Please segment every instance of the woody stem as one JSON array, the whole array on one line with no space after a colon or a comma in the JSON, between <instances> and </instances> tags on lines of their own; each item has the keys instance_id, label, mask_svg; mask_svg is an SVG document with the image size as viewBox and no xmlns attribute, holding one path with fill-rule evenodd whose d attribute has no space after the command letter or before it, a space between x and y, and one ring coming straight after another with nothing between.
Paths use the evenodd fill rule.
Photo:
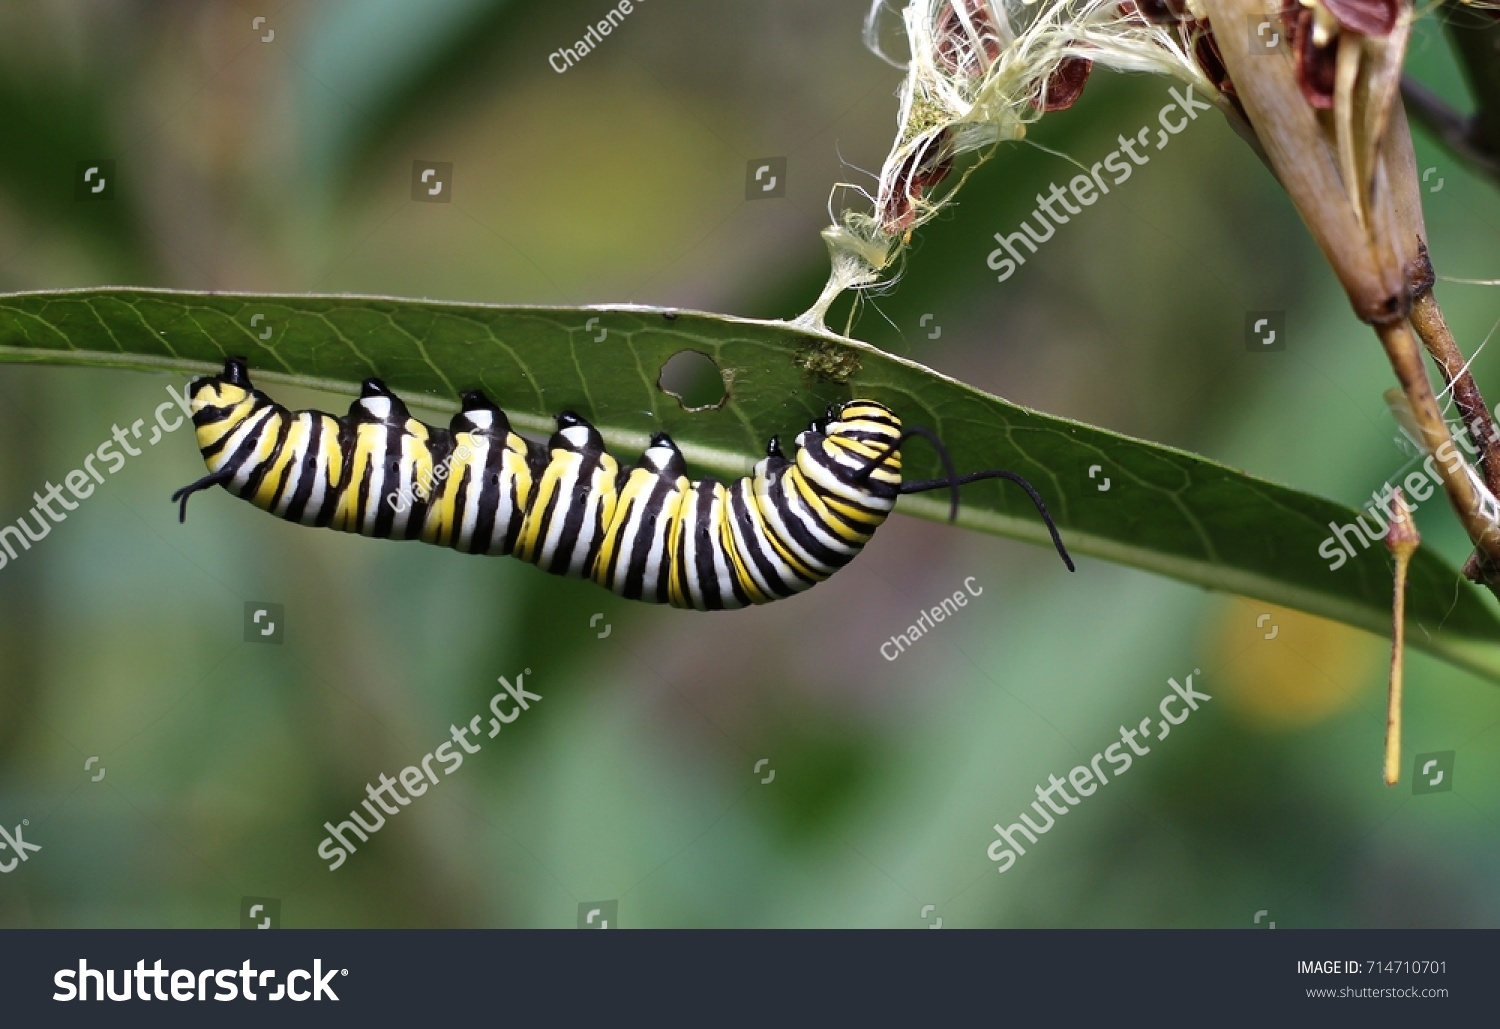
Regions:
<instances>
[{"instance_id":1,"label":"woody stem","mask_svg":"<svg viewBox=\"0 0 1500 1029\"><path fill-rule=\"evenodd\" d=\"M1475 489L1434 396L1411 325L1404 320L1374 326L1423 436L1421 442L1428 453L1438 456L1434 464L1453 508L1481 556L1480 565L1500 569L1500 528L1481 515L1480 494ZM1494 576L1484 575L1483 583L1500 597Z\"/></svg>"},{"instance_id":2,"label":"woody stem","mask_svg":"<svg viewBox=\"0 0 1500 1029\"><path fill-rule=\"evenodd\" d=\"M1395 557L1395 574L1394 578L1392 652L1389 676L1387 722L1384 773L1386 785L1395 786L1399 779L1402 739L1402 716L1404 648L1404 617L1406 582L1411 550L1398 551Z\"/></svg>"},{"instance_id":3,"label":"woody stem","mask_svg":"<svg viewBox=\"0 0 1500 1029\"><path fill-rule=\"evenodd\" d=\"M1412 284L1413 305L1410 318L1413 329L1442 371L1445 383L1449 386L1466 428L1478 452L1483 477L1491 492L1500 497L1500 442L1488 407L1448 326L1434 295L1432 269L1424 246L1419 262L1420 268Z\"/></svg>"}]
</instances>

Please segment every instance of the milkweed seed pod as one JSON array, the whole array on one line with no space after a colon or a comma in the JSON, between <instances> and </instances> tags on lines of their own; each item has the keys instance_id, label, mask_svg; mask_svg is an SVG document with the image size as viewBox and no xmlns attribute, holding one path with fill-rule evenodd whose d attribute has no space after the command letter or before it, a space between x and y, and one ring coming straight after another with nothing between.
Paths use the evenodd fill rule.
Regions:
<instances>
[{"instance_id":1,"label":"milkweed seed pod","mask_svg":"<svg viewBox=\"0 0 1500 1029\"><path fill-rule=\"evenodd\" d=\"M946 183L959 157L1025 136L1027 126L1046 113L1067 108L1079 98L1095 63L1117 70L1166 74L1188 83L1210 102L1221 102L1218 77L1194 53L1201 34L1186 7L1181 18L1150 18L1131 0L911 0L900 13L909 56L902 62L888 56L885 42L894 12L881 0L873 6L866 20L866 42L876 53L907 72L899 91L898 131L883 165L870 212L845 210L824 233L833 264L829 284L805 319L820 324L830 304L844 290L879 284L916 229L939 212L958 187ZM1164 13L1179 0L1153 0Z\"/></svg>"}]
</instances>

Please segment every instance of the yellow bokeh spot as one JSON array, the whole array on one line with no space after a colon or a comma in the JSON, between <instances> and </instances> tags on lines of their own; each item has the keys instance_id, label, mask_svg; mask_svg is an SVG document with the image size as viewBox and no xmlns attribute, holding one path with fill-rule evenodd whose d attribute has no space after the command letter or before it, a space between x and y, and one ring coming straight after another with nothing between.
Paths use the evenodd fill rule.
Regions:
<instances>
[{"instance_id":1,"label":"yellow bokeh spot","mask_svg":"<svg viewBox=\"0 0 1500 1029\"><path fill-rule=\"evenodd\" d=\"M1233 597L1225 602L1218 617L1209 622L1205 669L1219 685L1226 709L1240 721L1264 729L1289 729L1315 724L1352 706L1365 692L1382 685L1389 652L1388 642L1344 624L1259 601Z\"/></svg>"}]
</instances>

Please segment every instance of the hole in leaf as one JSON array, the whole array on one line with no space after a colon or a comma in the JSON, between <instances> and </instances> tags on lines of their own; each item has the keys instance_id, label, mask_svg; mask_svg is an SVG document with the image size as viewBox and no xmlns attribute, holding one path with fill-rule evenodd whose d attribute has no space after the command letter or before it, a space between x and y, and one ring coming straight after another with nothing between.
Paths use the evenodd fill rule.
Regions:
<instances>
[{"instance_id":1,"label":"hole in leaf","mask_svg":"<svg viewBox=\"0 0 1500 1029\"><path fill-rule=\"evenodd\" d=\"M719 408L729 398L725 377L713 359L703 353L691 350L682 350L670 357L662 367L657 384L663 391L676 398L684 409L691 412Z\"/></svg>"}]
</instances>

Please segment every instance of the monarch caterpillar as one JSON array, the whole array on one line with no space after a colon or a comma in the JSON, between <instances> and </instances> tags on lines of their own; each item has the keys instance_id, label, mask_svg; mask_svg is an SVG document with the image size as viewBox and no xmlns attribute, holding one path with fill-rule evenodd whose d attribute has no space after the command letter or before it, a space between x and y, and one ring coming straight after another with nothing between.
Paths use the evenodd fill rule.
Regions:
<instances>
[{"instance_id":1,"label":"monarch caterpillar","mask_svg":"<svg viewBox=\"0 0 1500 1029\"><path fill-rule=\"evenodd\" d=\"M751 474L732 483L688 479L682 454L667 434L655 434L636 466L622 466L607 453L599 431L572 411L557 415L557 430L544 447L514 433L505 414L480 391L467 391L448 431L424 425L377 379L368 379L345 419L314 411L290 412L252 386L244 358L232 357L220 375L196 379L189 388L197 441L210 474L173 494L184 522L189 496L216 485L286 520L382 538L416 539L470 553L512 554L555 574L591 579L624 597L701 610L732 609L788 597L821 582L856 556L904 493L950 488L956 517L958 485L984 478L1004 478L1020 484L1037 506L1069 570L1074 566L1038 493L1017 474L999 469L957 476L937 436L922 427L905 431L891 409L869 400L846 401L797 436L795 456L787 458L775 436ZM944 479L902 484L900 446L916 434L936 445L949 473Z\"/></svg>"}]
</instances>

